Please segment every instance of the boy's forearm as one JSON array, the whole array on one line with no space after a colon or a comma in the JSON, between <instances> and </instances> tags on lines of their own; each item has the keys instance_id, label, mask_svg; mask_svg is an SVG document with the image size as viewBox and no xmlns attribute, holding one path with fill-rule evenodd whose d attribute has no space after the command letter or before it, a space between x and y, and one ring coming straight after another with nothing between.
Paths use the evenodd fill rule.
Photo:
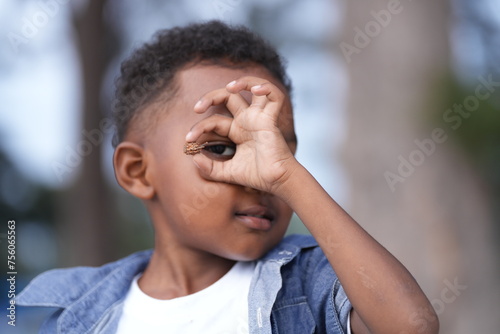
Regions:
<instances>
[{"instance_id":1,"label":"boy's forearm","mask_svg":"<svg viewBox=\"0 0 500 334\"><path fill-rule=\"evenodd\" d=\"M374 239L341 208L326 192L306 169L297 163L297 164L279 190L278 196L285 200L301 219L305 225L316 239L339 278L356 312L372 333L398 333L402 331L410 333L420 329L411 322L425 311L429 319L428 333L437 332L438 323L437 318L433 319L434 312L429 302L412 276L401 263Z\"/></svg>"}]
</instances>

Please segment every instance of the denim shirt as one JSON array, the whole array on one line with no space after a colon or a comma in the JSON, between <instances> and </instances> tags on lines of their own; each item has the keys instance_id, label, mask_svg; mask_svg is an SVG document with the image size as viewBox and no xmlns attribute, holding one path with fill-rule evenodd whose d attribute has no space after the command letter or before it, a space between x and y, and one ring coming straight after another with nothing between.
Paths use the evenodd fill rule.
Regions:
<instances>
[{"instance_id":1,"label":"denim shirt","mask_svg":"<svg viewBox=\"0 0 500 334\"><path fill-rule=\"evenodd\" d=\"M311 236L299 235L292 235L283 239L280 243L257 262L249 293L249 333L298 333L303 334L314 333L343 334L347 332L347 320L351 305L336 275L319 246ZM76 333L80 334L101 333L115 333L121 314L124 300L134 277L145 269L153 252L149 250L136 253L117 261L98 267L81 267L51 270L36 277L16 298L16 304L23 306L57 307L56 312L44 322L39 333Z\"/></svg>"}]
</instances>

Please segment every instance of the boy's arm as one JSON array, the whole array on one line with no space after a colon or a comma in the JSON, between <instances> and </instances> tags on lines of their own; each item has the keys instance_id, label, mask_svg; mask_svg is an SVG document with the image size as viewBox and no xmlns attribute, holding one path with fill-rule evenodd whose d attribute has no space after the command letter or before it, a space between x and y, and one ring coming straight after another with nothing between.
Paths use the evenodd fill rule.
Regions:
<instances>
[{"instance_id":1,"label":"boy's arm","mask_svg":"<svg viewBox=\"0 0 500 334\"><path fill-rule=\"evenodd\" d=\"M305 168L298 166L289 176L279 189L281 196L294 210L318 242L336 273L353 306L351 314L351 325L353 333L438 333L438 322L432 307L415 280L403 265L365 231L332 199ZM426 314L427 326L422 326L421 321L414 321Z\"/></svg>"},{"instance_id":2,"label":"boy's arm","mask_svg":"<svg viewBox=\"0 0 500 334\"><path fill-rule=\"evenodd\" d=\"M239 184L271 193L281 198L294 210L318 242L336 273L353 306L351 314L351 325L353 333L438 333L438 321L434 310L414 279L404 266L366 232L333 200L306 169L295 159L278 127L278 117L286 97L276 86L262 79L246 76L228 85L226 89L219 90L206 94L195 107L196 112L203 113L212 105L225 104L235 118L230 118L214 115L207 118L195 125L186 137L186 141L195 141L202 133L213 131L230 139L237 145L235 157L226 161L215 161L201 155L192 157L206 178ZM253 95L250 105L239 93L243 90L251 91ZM424 314L428 325L424 328L420 319Z\"/></svg>"}]
</instances>

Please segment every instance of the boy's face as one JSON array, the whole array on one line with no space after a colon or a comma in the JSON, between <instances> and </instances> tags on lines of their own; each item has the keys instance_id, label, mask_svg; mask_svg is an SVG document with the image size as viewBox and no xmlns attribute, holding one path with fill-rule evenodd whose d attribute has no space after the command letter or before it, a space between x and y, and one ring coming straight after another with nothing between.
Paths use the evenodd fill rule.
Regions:
<instances>
[{"instance_id":1,"label":"boy's face","mask_svg":"<svg viewBox=\"0 0 500 334\"><path fill-rule=\"evenodd\" d=\"M194 124L204 118L217 113L232 117L225 105L213 106L205 114L196 114L193 110L195 103L205 94L213 90L225 87L228 83L243 76L249 75L263 78L272 82L285 92L283 86L261 66L251 66L243 68L231 68L214 65L194 65L178 72L176 76L178 90L161 112L154 129L144 137L144 146L148 167L148 177L155 189L155 197L146 204L154 222L157 243L163 244L168 247L175 246L177 250L185 249L189 251L210 253L233 260L253 260L263 255L281 240L288 226L292 211L283 201L272 195L238 185L210 181L201 177L191 157L183 153L186 135ZM279 127L294 153L296 146L291 103L288 97L280 115ZM229 140L212 133L202 135L197 143L227 144Z\"/></svg>"}]
</instances>

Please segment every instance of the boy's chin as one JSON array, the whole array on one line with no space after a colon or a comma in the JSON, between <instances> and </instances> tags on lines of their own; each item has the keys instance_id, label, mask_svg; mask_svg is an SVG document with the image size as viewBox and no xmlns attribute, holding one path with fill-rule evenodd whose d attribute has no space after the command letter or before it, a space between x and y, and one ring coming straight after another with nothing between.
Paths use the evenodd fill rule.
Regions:
<instances>
[{"instance_id":1,"label":"boy's chin","mask_svg":"<svg viewBox=\"0 0 500 334\"><path fill-rule=\"evenodd\" d=\"M265 255L268 251L272 249L275 245L274 244L267 247L259 247L258 249L254 247L250 249L244 251L240 251L228 254L224 254L227 256L223 256L229 259L235 261L244 261L242 262L250 261L254 261L259 259Z\"/></svg>"},{"instance_id":2,"label":"boy's chin","mask_svg":"<svg viewBox=\"0 0 500 334\"><path fill-rule=\"evenodd\" d=\"M243 255L239 254L239 255L232 256L228 259L235 261L246 262L253 261L257 260L262 257L265 253L261 253L263 254L255 255L246 255L248 254Z\"/></svg>"}]
</instances>

